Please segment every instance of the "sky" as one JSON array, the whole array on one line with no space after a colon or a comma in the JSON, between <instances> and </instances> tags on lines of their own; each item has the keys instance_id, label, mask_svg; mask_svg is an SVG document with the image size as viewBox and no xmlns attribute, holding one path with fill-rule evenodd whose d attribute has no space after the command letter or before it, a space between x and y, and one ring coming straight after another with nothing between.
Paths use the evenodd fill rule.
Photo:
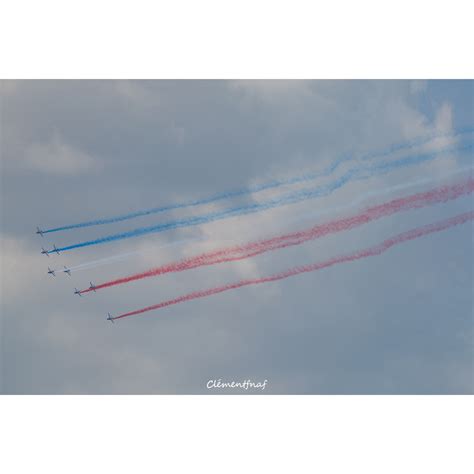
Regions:
<instances>
[{"instance_id":1,"label":"sky","mask_svg":"<svg viewBox=\"0 0 474 474\"><path fill-rule=\"evenodd\" d=\"M472 225L467 224L397 246L383 255L267 284L243 288L110 323L105 320L108 311L115 315L185 294L246 278L255 278L373 245L389 236L472 209L472 197L398 214L346 232L235 263L228 263L161 276L76 297L74 290L202 252L233 242L242 243L308 226L359 210L334 211L370 192L427 178L449 183L454 169L472 162L472 155L452 151L431 162L348 184L330 196L241 217L71 251L48 258L40 254L41 247L62 246L113 233L220 209L235 202L260 202L290 190L308 187L308 183L257 193L241 199L147 216L124 222L37 236L35 227L48 228L204 197L231 189L319 170L343 155L359 156L432 134L448 135L457 130L474 126L474 82L467 81L44 81L1 81L1 340L0 393L11 394L469 394L474 392ZM208 380L268 382L264 390L207 390ZM121 261L51 277L46 269L67 267L127 253ZM426 185L366 200L370 204L430 188ZM431 144L433 151L458 144L456 138L442 138ZM411 156L408 151L387 157Z\"/></svg>"}]
</instances>

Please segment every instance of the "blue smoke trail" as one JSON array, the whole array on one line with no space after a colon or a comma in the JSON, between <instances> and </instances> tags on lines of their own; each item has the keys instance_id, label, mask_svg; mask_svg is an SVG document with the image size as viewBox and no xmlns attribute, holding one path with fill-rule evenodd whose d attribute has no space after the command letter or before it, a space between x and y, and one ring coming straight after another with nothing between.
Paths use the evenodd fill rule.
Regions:
<instances>
[{"instance_id":1,"label":"blue smoke trail","mask_svg":"<svg viewBox=\"0 0 474 474\"><path fill-rule=\"evenodd\" d=\"M139 228L133 230L107 236L57 249L59 251L65 251L124 239L158 232L208 223L226 218L245 215L303 201L309 199L326 196L353 180L360 180L384 174L389 171L407 166L421 164L432 160L444 153L458 151L472 150L474 144L467 144L460 147L452 147L430 153L401 158L397 160L351 168L344 174L329 184L310 189L304 189L271 199L265 202L249 204L213 212L207 214L179 219L151 226ZM47 252L54 253L55 249Z\"/></svg>"},{"instance_id":2,"label":"blue smoke trail","mask_svg":"<svg viewBox=\"0 0 474 474\"><path fill-rule=\"evenodd\" d=\"M396 152L409 149L426 144L435 139L445 137L454 137L467 134L474 132L474 128L466 128L454 132L438 134L433 134L404 143L393 145L384 150L367 154L358 158L350 155L340 158L323 170L318 172L312 173L290 178L275 180L231 191L216 194L206 198L182 202L130 213L109 218L100 219L44 230L43 234L79 228L116 223L127 220L167 211L207 204L221 200L233 198L278 187L300 183L331 175L340 165L346 162L358 159L363 160L373 159L379 157L384 157Z\"/></svg>"}]
</instances>

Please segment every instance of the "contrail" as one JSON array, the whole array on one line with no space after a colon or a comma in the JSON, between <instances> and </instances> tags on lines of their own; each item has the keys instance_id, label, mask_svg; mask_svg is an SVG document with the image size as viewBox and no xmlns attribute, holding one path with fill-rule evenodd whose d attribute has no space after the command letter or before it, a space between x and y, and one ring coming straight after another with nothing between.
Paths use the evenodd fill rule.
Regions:
<instances>
[{"instance_id":1,"label":"contrail","mask_svg":"<svg viewBox=\"0 0 474 474\"><path fill-rule=\"evenodd\" d=\"M346 210L357 206L369 198L389 194L396 191L444 180L448 177L474 170L470 165L444 174L442 177L421 179L410 183L397 185L380 190L369 192L356 199L351 200L349 205L319 209L315 212L307 213L301 216L297 216L289 220L286 224L312 219L319 216ZM74 273L78 271L86 270L98 267L104 265L111 264L122 261L130 257L144 253L141 251L135 251L87 262L68 268L69 271ZM171 246L183 245L195 241L208 241L213 240L217 242L235 242L235 239L217 239L212 235L200 238L182 239L157 247L157 250ZM57 273L67 273L62 269L54 269L53 271Z\"/></svg>"},{"instance_id":2,"label":"contrail","mask_svg":"<svg viewBox=\"0 0 474 474\"><path fill-rule=\"evenodd\" d=\"M133 251L108 257L87 262L74 266L68 268L69 271L73 272L95 268L100 266L109 264L121 261L129 257L145 253L142 251ZM181 245L192 242L208 240L204 237L197 237L195 238L182 239L164 244L156 247L155 250ZM53 271L57 272L64 272L64 270L59 269Z\"/></svg>"},{"instance_id":3,"label":"contrail","mask_svg":"<svg viewBox=\"0 0 474 474\"><path fill-rule=\"evenodd\" d=\"M75 272L95 268L101 266L121 261L131 256L136 255L140 253L139 251L133 251L135 252L130 252L95 260L87 262L68 268L71 272Z\"/></svg>"},{"instance_id":4,"label":"contrail","mask_svg":"<svg viewBox=\"0 0 474 474\"><path fill-rule=\"evenodd\" d=\"M330 208L319 209L318 211L307 214L290 219L286 224L296 221L302 221L312 219L319 216L331 213L343 211L357 206L371 197L379 196L392 193L392 192L405 189L446 179L451 176L474 170L470 165L463 168L459 168L451 172L445 174L441 177L432 179L428 178L422 179L405 184L397 185L380 190L369 192L362 196L351 201L349 205ZM136 251L117 255L106 258L83 263L69 268L71 272L86 270L104 265L110 264L121 261L135 255L144 253L140 251ZM171 246L183 245L195 241L208 241L213 239L219 242L228 241L235 241L235 239L217 239L212 236L183 239L159 246L157 250ZM64 270L59 269L54 272L64 273Z\"/></svg>"},{"instance_id":5,"label":"contrail","mask_svg":"<svg viewBox=\"0 0 474 474\"><path fill-rule=\"evenodd\" d=\"M303 214L289 219L286 224L294 222L299 222L328 214L332 214L356 207L367 200L372 197L377 197L410 188L445 180L450 177L468 172L472 172L474 168L470 165L465 167L461 167L449 172L444 172L443 176L432 178L424 178L414 181L368 192L357 198L352 199L349 204L331 207L326 207L313 212Z\"/></svg>"},{"instance_id":6,"label":"contrail","mask_svg":"<svg viewBox=\"0 0 474 474\"><path fill-rule=\"evenodd\" d=\"M437 134L432 134L411 141L389 146L388 148L374 152L369 153L358 158L353 155L340 158L330 165L321 171L293 177L275 180L213 195L205 198L167 205L111 217L87 221L80 223L67 225L49 229L42 231L43 234L79 228L115 223L123 221L153 214L162 213L167 211L208 204L221 200L233 198L250 194L287 185L291 185L304 182L331 175L342 163L355 160L364 160L384 157L399 151L410 149L427 144L432 141L441 138L454 138L458 136L468 134L473 132L474 128L466 128L458 131L448 132Z\"/></svg>"},{"instance_id":7,"label":"contrail","mask_svg":"<svg viewBox=\"0 0 474 474\"><path fill-rule=\"evenodd\" d=\"M327 196L351 181L366 179L384 174L392 170L424 163L432 160L440 155L448 152L472 150L474 144L467 144L462 147L448 148L435 152L407 157L396 160L351 168L344 174L331 183L313 188L308 188L286 194L260 203L256 203L234 207L201 215L179 219L151 226L144 227L83 242L48 251L48 254L56 252L65 251L136 237L152 233L156 233L174 229L204 224L227 218L251 214L281 206L293 204L310 199Z\"/></svg>"},{"instance_id":8,"label":"contrail","mask_svg":"<svg viewBox=\"0 0 474 474\"><path fill-rule=\"evenodd\" d=\"M106 288L168 273L184 271L203 266L213 265L219 263L243 260L252 257L271 251L297 245L326 236L355 228L381 218L390 216L398 212L412 210L447 201L471 194L474 190L474 179L470 178L459 183L443 186L427 191L392 200L385 203L370 207L352 216L341 218L324 223L316 225L308 229L274 237L267 239L236 246L224 248L205 253L173 263L165 265L143 272L110 281L94 286L95 291ZM85 289L80 293L87 293L92 289Z\"/></svg>"},{"instance_id":9,"label":"contrail","mask_svg":"<svg viewBox=\"0 0 474 474\"><path fill-rule=\"evenodd\" d=\"M201 298L251 285L256 285L281 280L304 273L318 271L339 264L352 262L369 257L381 255L392 247L399 244L430 234L442 231L455 226L474 220L474 212L471 211L445 220L421 227L416 228L385 240L377 245L348 254L335 257L328 260L304 266L295 267L268 277L243 280L225 285L191 293L147 307L116 316L110 319L115 320L145 313L150 311Z\"/></svg>"}]
</instances>

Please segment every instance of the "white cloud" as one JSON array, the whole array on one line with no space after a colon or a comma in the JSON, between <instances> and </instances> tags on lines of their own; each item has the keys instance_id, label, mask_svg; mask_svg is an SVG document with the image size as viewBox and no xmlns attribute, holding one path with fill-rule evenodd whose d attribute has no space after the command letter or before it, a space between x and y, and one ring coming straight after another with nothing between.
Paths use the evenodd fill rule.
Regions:
<instances>
[{"instance_id":1,"label":"white cloud","mask_svg":"<svg viewBox=\"0 0 474 474\"><path fill-rule=\"evenodd\" d=\"M25 162L28 167L45 173L65 175L70 174L79 174L97 168L98 163L92 156L81 150L73 147L64 141L64 139L56 132L49 142L43 143L34 143L27 148L25 156Z\"/></svg>"},{"instance_id":2,"label":"white cloud","mask_svg":"<svg viewBox=\"0 0 474 474\"><path fill-rule=\"evenodd\" d=\"M6 304L17 300L24 292L26 288L30 288L36 284L45 268L41 265L41 256L39 252L35 252L24 240L1 235L1 250L0 254L1 270L2 303Z\"/></svg>"},{"instance_id":3,"label":"white cloud","mask_svg":"<svg viewBox=\"0 0 474 474\"><path fill-rule=\"evenodd\" d=\"M453 127L453 116L452 107L450 103L444 102L436 113L435 123L435 127L437 131L442 132L448 132L452 131Z\"/></svg>"}]
</instances>

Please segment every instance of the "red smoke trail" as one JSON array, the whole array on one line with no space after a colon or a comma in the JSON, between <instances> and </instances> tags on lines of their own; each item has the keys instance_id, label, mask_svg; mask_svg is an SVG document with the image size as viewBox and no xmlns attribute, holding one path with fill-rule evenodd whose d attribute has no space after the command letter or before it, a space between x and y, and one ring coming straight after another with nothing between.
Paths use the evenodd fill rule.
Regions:
<instances>
[{"instance_id":1,"label":"red smoke trail","mask_svg":"<svg viewBox=\"0 0 474 474\"><path fill-rule=\"evenodd\" d=\"M474 212L472 211L436 223L413 229L390 238L377 245L349 254L336 257L325 261L304 266L296 267L288 270L268 277L244 280L226 285L192 293L151 306L119 315L111 319L119 319L144 313L150 311L160 309L165 307L199 298L201 298L250 285L254 285L264 283L280 280L303 273L316 271L333 266L338 264L351 262L368 257L380 255L395 245L433 233L438 232L474 219Z\"/></svg>"},{"instance_id":2,"label":"red smoke trail","mask_svg":"<svg viewBox=\"0 0 474 474\"><path fill-rule=\"evenodd\" d=\"M358 214L314 226L305 230L250 243L243 245L224 248L179 261L154 268L144 272L113 280L97 285L93 289L97 290L167 273L183 271L202 266L212 265L218 263L236 261L252 257L270 251L296 245L328 235L354 228L380 218L388 216L398 212L422 207L432 204L448 201L473 192L474 188L474 179L470 178L462 182L435 188L429 191L415 194L406 197L398 198L380 205L370 207ZM82 293L90 292L91 288L80 291Z\"/></svg>"}]
</instances>

